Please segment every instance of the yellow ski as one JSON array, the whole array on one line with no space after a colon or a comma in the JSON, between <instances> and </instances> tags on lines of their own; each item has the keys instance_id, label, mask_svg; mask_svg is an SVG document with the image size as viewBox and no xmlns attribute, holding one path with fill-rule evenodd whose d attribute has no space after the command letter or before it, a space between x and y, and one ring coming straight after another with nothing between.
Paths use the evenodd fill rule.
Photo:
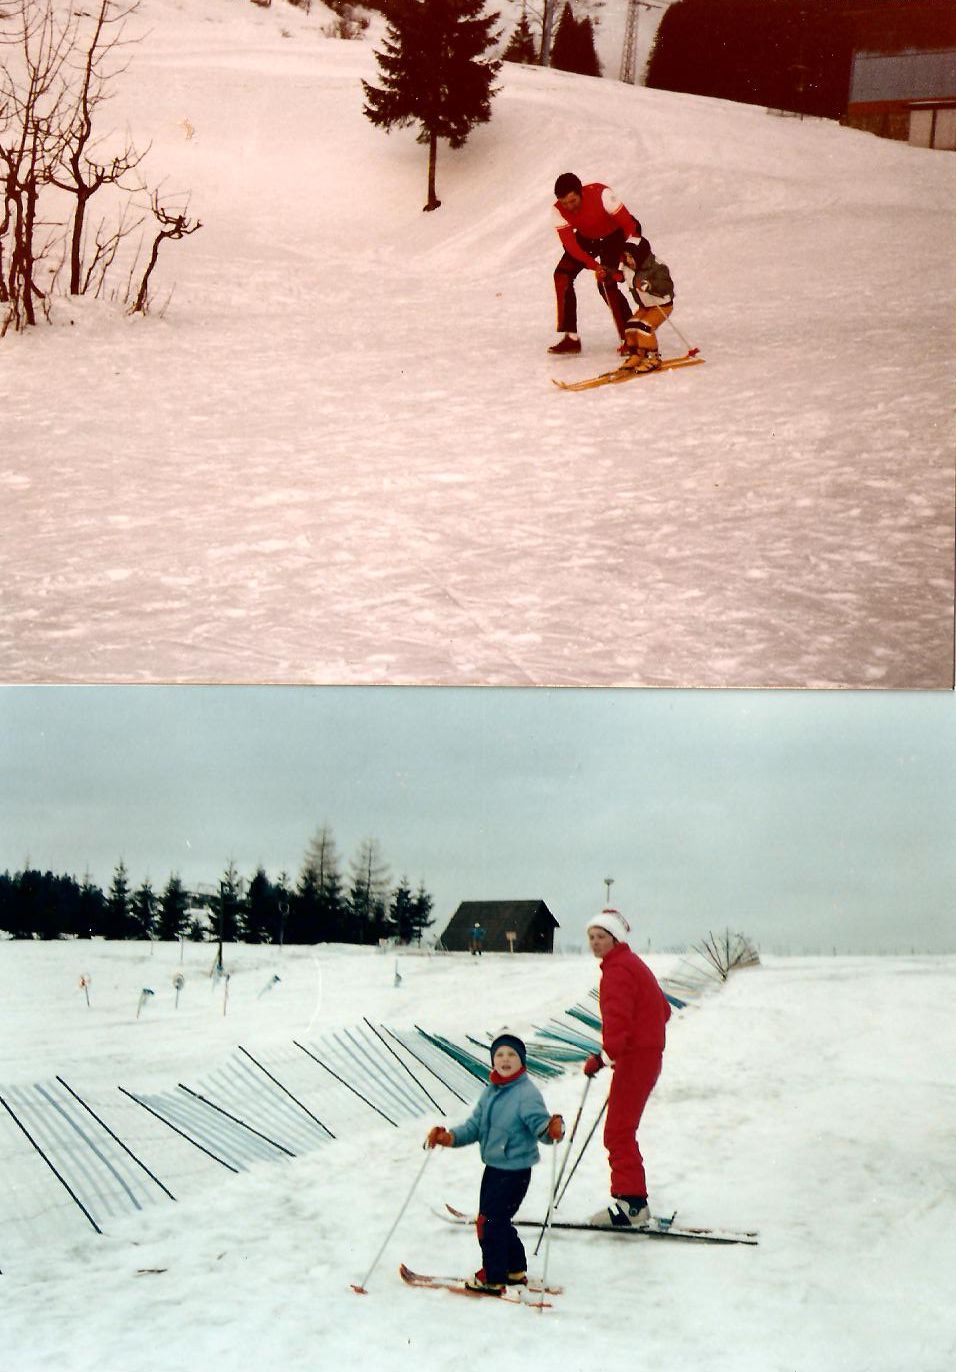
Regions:
<instances>
[{"instance_id":1,"label":"yellow ski","mask_svg":"<svg viewBox=\"0 0 956 1372\"><path fill-rule=\"evenodd\" d=\"M553 383L562 390L579 391L611 384L617 384L641 377L648 377L667 370L703 363L705 359L695 354L689 353L676 358L664 359L660 367L652 371L636 371L631 368L621 366L593 377L574 382L567 382L552 378Z\"/></svg>"}]
</instances>

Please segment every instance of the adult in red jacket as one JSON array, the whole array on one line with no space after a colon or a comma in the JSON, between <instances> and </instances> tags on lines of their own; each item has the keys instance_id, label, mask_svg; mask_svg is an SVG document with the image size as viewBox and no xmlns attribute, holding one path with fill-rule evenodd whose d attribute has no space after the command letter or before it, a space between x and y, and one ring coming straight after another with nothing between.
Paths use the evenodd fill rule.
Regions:
<instances>
[{"instance_id":1,"label":"adult in red jacket","mask_svg":"<svg viewBox=\"0 0 956 1372\"><path fill-rule=\"evenodd\" d=\"M660 1075L670 1005L648 966L631 949L626 941L630 926L618 910L606 908L588 923L588 938L592 953L602 961L599 1000L602 1023L602 1052L589 1057L584 1066L585 1075L592 1076L607 1064L613 1071L603 1137L610 1163L612 1205L592 1218L592 1222L620 1227L638 1226L649 1219L646 1176L636 1134L645 1105Z\"/></svg>"},{"instance_id":2,"label":"adult in red jacket","mask_svg":"<svg viewBox=\"0 0 956 1372\"><path fill-rule=\"evenodd\" d=\"M573 172L560 174L555 183L554 223L564 252L554 272L557 309L557 329L563 336L548 352L559 354L580 353L581 345L577 329L577 302L574 282L580 271L587 269L595 273L598 289L611 311L620 339L624 339L625 325L631 310L617 283L624 279L619 269L625 244L631 236L641 237L641 226L611 188L599 182L583 184Z\"/></svg>"}]
</instances>

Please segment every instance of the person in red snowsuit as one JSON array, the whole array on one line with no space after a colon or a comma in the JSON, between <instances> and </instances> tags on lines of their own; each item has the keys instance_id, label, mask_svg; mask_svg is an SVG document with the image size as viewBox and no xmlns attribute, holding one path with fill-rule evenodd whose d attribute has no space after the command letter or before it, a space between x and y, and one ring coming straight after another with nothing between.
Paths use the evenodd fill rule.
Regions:
<instances>
[{"instance_id":1,"label":"person in red snowsuit","mask_svg":"<svg viewBox=\"0 0 956 1372\"><path fill-rule=\"evenodd\" d=\"M557 328L562 337L548 352L557 354L580 353L581 345L577 329L577 301L574 282L581 271L587 269L595 273L598 290L611 311L619 337L623 341L630 308L617 283L624 279L619 270L622 254L628 238L642 236L640 224L610 187L598 182L583 184L573 172L560 174L555 183L554 224L564 252L554 272L557 309Z\"/></svg>"},{"instance_id":2,"label":"person in red snowsuit","mask_svg":"<svg viewBox=\"0 0 956 1372\"><path fill-rule=\"evenodd\" d=\"M600 1009L602 1024L602 1052L589 1057L584 1065L585 1075L592 1076L606 1065L613 1069L603 1138L610 1163L612 1204L591 1219L593 1223L618 1227L639 1226L649 1219L645 1168L637 1140L637 1130L648 1099L660 1075L670 1006L650 968L632 951L626 941L630 926L618 910L606 908L589 922L587 932L592 953L601 959Z\"/></svg>"}]
</instances>

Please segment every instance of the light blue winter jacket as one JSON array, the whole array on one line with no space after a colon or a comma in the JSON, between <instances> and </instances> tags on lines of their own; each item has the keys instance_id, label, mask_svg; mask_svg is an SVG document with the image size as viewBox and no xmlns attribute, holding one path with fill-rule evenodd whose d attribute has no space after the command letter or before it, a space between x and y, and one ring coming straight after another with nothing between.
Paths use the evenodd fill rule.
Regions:
<instances>
[{"instance_id":1,"label":"light blue winter jacket","mask_svg":"<svg viewBox=\"0 0 956 1372\"><path fill-rule=\"evenodd\" d=\"M533 1167L540 1159L537 1142L551 1119L541 1093L525 1072L502 1085L489 1084L480 1097L472 1113L464 1124L451 1127L455 1148L479 1141L481 1159L486 1165L505 1170L517 1170ZM551 1143L546 1135L542 1142Z\"/></svg>"}]
</instances>

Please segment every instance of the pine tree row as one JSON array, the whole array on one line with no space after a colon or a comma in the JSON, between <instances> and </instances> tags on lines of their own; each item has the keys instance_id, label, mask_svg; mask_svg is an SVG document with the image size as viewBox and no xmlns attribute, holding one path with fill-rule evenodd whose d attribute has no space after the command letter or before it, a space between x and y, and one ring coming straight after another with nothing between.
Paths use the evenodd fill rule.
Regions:
<instances>
[{"instance_id":1,"label":"pine tree row","mask_svg":"<svg viewBox=\"0 0 956 1372\"><path fill-rule=\"evenodd\" d=\"M323 825L309 845L298 878L294 882L283 872L273 881L260 865L247 883L231 861L216 884L187 889L178 874L171 875L162 891L155 891L149 878L133 889L124 861L117 864L108 890L85 878L32 869L0 874L0 931L16 939L88 938L177 940L182 937L200 941L314 944L320 942L372 944L383 938L395 938L401 943L419 942L432 921L433 899L421 881L414 891L405 875L393 886L377 840L365 839L343 876L330 828Z\"/></svg>"}]
</instances>

